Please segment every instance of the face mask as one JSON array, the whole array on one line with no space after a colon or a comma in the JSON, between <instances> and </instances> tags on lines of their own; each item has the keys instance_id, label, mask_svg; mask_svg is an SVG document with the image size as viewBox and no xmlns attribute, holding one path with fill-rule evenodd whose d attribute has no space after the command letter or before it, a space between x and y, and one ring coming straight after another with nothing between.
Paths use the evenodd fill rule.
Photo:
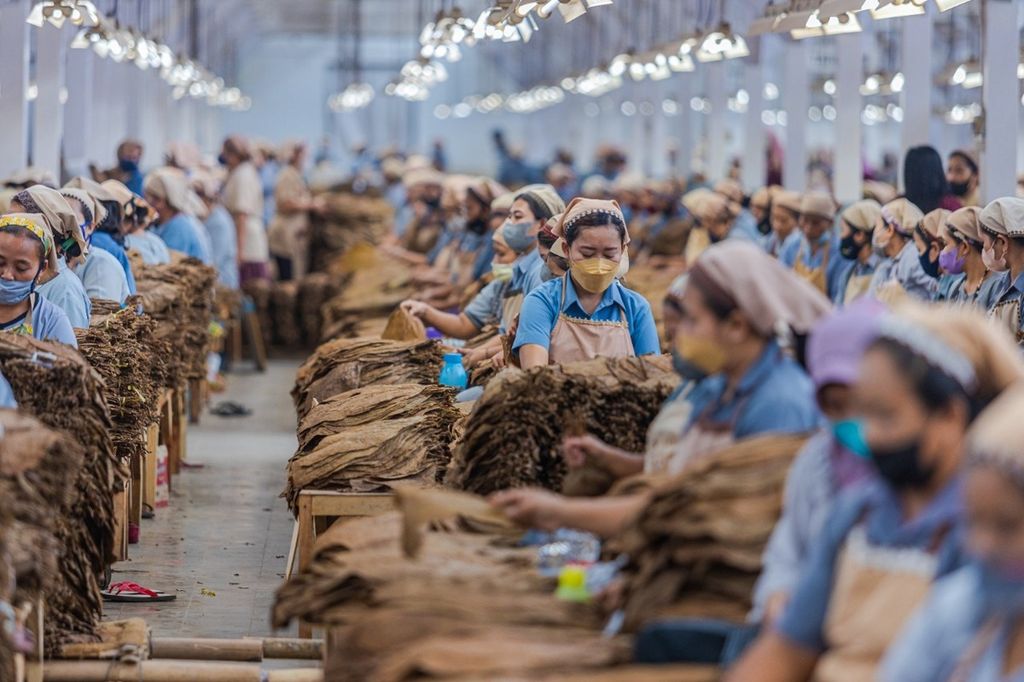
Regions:
<instances>
[{"instance_id":1,"label":"face mask","mask_svg":"<svg viewBox=\"0 0 1024 682\"><path fill-rule=\"evenodd\" d=\"M763 235L767 235L771 233L772 229L770 220L769 218L765 218L757 224L757 228L759 233Z\"/></svg>"},{"instance_id":2,"label":"face mask","mask_svg":"<svg viewBox=\"0 0 1024 682\"><path fill-rule=\"evenodd\" d=\"M505 240L509 247L518 254L525 253L536 241L536 236L528 234L535 224L531 222L524 222L522 223L506 223L503 228L503 235Z\"/></svg>"},{"instance_id":3,"label":"face mask","mask_svg":"<svg viewBox=\"0 0 1024 682\"><path fill-rule=\"evenodd\" d=\"M491 270L494 280L499 281L506 281L511 280L513 272L513 264L505 264L494 262L492 262Z\"/></svg>"},{"instance_id":4,"label":"face mask","mask_svg":"<svg viewBox=\"0 0 1024 682\"><path fill-rule=\"evenodd\" d=\"M222 153L218 156L217 160L219 164L223 166L227 166L228 162L226 156Z\"/></svg>"},{"instance_id":5,"label":"face mask","mask_svg":"<svg viewBox=\"0 0 1024 682\"><path fill-rule=\"evenodd\" d=\"M619 263L608 259L600 258L591 258L579 261L570 261L570 271L575 282L588 292L596 294L602 293L608 289L618 276Z\"/></svg>"},{"instance_id":6,"label":"face mask","mask_svg":"<svg viewBox=\"0 0 1024 682\"><path fill-rule=\"evenodd\" d=\"M629 253L625 250L622 255L616 275L616 279L622 279L628 274L630 267Z\"/></svg>"},{"instance_id":7,"label":"face mask","mask_svg":"<svg viewBox=\"0 0 1024 682\"><path fill-rule=\"evenodd\" d=\"M959 197L963 197L967 195L969 191L969 180L968 182L958 183L949 183L951 193L955 196Z\"/></svg>"},{"instance_id":8,"label":"face mask","mask_svg":"<svg viewBox=\"0 0 1024 682\"><path fill-rule=\"evenodd\" d=\"M466 229L470 232L477 235L481 235L487 232L488 226L487 221L480 219L471 221L466 224Z\"/></svg>"},{"instance_id":9,"label":"face mask","mask_svg":"<svg viewBox=\"0 0 1024 682\"><path fill-rule=\"evenodd\" d=\"M694 381L701 381L708 375L699 367L682 357L677 349L673 347L672 352L672 360L673 368L679 376L685 380Z\"/></svg>"},{"instance_id":10,"label":"face mask","mask_svg":"<svg viewBox=\"0 0 1024 682\"><path fill-rule=\"evenodd\" d=\"M982 254L982 259L984 264L988 270L996 272L1002 272L1008 270L1006 263L1005 257L997 259L995 257L994 247L987 249L983 249Z\"/></svg>"},{"instance_id":11,"label":"face mask","mask_svg":"<svg viewBox=\"0 0 1024 682\"><path fill-rule=\"evenodd\" d=\"M724 369L728 358L719 344L707 339L686 335L679 335L676 340L675 348L680 358L707 375L719 373Z\"/></svg>"},{"instance_id":12,"label":"face mask","mask_svg":"<svg viewBox=\"0 0 1024 682\"><path fill-rule=\"evenodd\" d=\"M922 488L928 484L934 475L935 471L934 466L921 464L919 451L920 447L919 438L916 438L904 445L887 449L871 448L872 461L879 475L897 492L912 489Z\"/></svg>"},{"instance_id":13,"label":"face mask","mask_svg":"<svg viewBox=\"0 0 1024 682\"><path fill-rule=\"evenodd\" d=\"M12 305L20 303L30 296L34 290L35 284L35 278L29 281L7 280L0 279L0 304L8 305Z\"/></svg>"},{"instance_id":14,"label":"face mask","mask_svg":"<svg viewBox=\"0 0 1024 682\"><path fill-rule=\"evenodd\" d=\"M1013 566L997 565L988 560L975 558L972 563L979 574L980 580L978 593L985 615L1001 614L1006 615L1018 615L1024 612L1024 566L1018 565Z\"/></svg>"},{"instance_id":15,"label":"face mask","mask_svg":"<svg viewBox=\"0 0 1024 682\"><path fill-rule=\"evenodd\" d=\"M952 249L954 250L944 251L939 255L939 264L944 271L952 275L958 275L963 273L965 262L965 258L958 255L958 249Z\"/></svg>"},{"instance_id":16,"label":"face mask","mask_svg":"<svg viewBox=\"0 0 1024 682\"><path fill-rule=\"evenodd\" d=\"M431 196L433 197L428 197L423 200L426 205L432 209L436 209L440 207L441 199L440 197L435 197Z\"/></svg>"},{"instance_id":17,"label":"face mask","mask_svg":"<svg viewBox=\"0 0 1024 682\"><path fill-rule=\"evenodd\" d=\"M119 163L119 167L121 171L128 173L134 173L138 171L138 163L133 161L127 160L121 160Z\"/></svg>"},{"instance_id":18,"label":"face mask","mask_svg":"<svg viewBox=\"0 0 1024 682\"><path fill-rule=\"evenodd\" d=\"M859 457L866 459L870 457L871 452L865 439L863 425L859 420L849 419L833 422L832 427L833 436L840 445Z\"/></svg>"},{"instance_id":19,"label":"face mask","mask_svg":"<svg viewBox=\"0 0 1024 682\"><path fill-rule=\"evenodd\" d=\"M851 233L842 239L840 243L840 253L842 257L848 260L856 260L861 252L862 245L857 243L854 239L856 233L851 230Z\"/></svg>"},{"instance_id":20,"label":"face mask","mask_svg":"<svg viewBox=\"0 0 1024 682\"><path fill-rule=\"evenodd\" d=\"M924 253L919 255L919 261L924 272L931 278L936 279L939 277L939 265L938 261L931 261L929 258L929 250Z\"/></svg>"}]
</instances>

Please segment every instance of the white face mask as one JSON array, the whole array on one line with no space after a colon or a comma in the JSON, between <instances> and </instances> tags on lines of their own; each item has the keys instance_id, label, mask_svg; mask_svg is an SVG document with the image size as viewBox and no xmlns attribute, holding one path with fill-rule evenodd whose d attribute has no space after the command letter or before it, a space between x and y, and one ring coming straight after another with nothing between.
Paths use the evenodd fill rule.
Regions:
<instances>
[{"instance_id":1,"label":"white face mask","mask_svg":"<svg viewBox=\"0 0 1024 682\"><path fill-rule=\"evenodd\" d=\"M872 244L876 251L880 253L884 251L890 243L892 236L887 225L885 227L875 230L872 236Z\"/></svg>"}]
</instances>

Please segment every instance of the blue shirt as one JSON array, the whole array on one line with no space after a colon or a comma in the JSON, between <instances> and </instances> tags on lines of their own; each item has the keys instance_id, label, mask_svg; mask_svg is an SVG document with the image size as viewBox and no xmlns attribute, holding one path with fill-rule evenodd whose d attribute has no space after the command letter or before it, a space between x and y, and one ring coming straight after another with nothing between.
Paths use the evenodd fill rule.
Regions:
<instances>
[{"instance_id":1,"label":"blue shirt","mask_svg":"<svg viewBox=\"0 0 1024 682\"><path fill-rule=\"evenodd\" d=\"M470 302L462 311L478 330L489 324L496 324L501 322L505 293L510 288L509 280L494 280L487 284Z\"/></svg>"},{"instance_id":2,"label":"blue shirt","mask_svg":"<svg viewBox=\"0 0 1024 682\"><path fill-rule=\"evenodd\" d=\"M960 481L954 481L936 496L921 514L909 522L904 519L899 499L893 491L880 481L873 482L851 490L838 501L820 533L786 609L776 626L781 634L794 643L813 651L822 651L828 648L823 629L829 609L838 560L852 531L858 527L863 528L869 548L894 553L909 550L917 556L931 547L941 532L955 527L962 514ZM948 532L942 542L938 556L937 577L956 569L963 561L956 532Z\"/></svg>"},{"instance_id":3,"label":"blue shirt","mask_svg":"<svg viewBox=\"0 0 1024 682\"><path fill-rule=\"evenodd\" d=\"M170 263L170 253L165 243L156 234L145 230L137 233L126 235L125 240L126 246L139 252L144 263L148 265L164 265Z\"/></svg>"},{"instance_id":4,"label":"blue shirt","mask_svg":"<svg viewBox=\"0 0 1024 682\"><path fill-rule=\"evenodd\" d=\"M102 250L112 255L123 269L129 292L132 296L137 292L135 280L124 248L118 244L110 234L103 232L97 231L93 233L90 242L91 246Z\"/></svg>"},{"instance_id":5,"label":"blue shirt","mask_svg":"<svg viewBox=\"0 0 1024 682\"><path fill-rule=\"evenodd\" d=\"M570 279L566 276L542 284L527 296L523 303L514 349L530 344L549 349L551 335L561 313L576 319L606 322L618 322L624 319L630 334L635 355L639 356L660 353L660 343L649 303L643 296L623 286L619 281L615 281L604 293L595 311L588 315L580 305L575 286L567 286L561 307L563 287Z\"/></svg>"},{"instance_id":6,"label":"blue shirt","mask_svg":"<svg viewBox=\"0 0 1024 682\"><path fill-rule=\"evenodd\" d=\"M83 329L89 327L91 312L91 302L80 279L68 269L63 259L58 259L58 265L59 271L57 276L48 282L39 285L35 288L44 298L63 310L73 328Z\"/></svg>"},{"instance_id":7,"label":"blue shirt","mask_svg":"<svg viewBox=\"0 0 1024 682\"><path fill-rule=\"evenodd\" d=\"M875 294L888 283L894 281L911 296L927 301L933 300L938 290L938 280L928 275L920 264L920 256L914 241L908 241L896 257L885 259L877 268L871 284L870 293Z\"/></svg>"},{"instance_id":8,"label":"blue shirt","mask_svg":"<svg viewBox=\"0 0 1024 682\"><path fill-rule=\"evenodd\" d=\"M526 296L543 283L538 266L544 262L538 251L535 247L530 253L519 256L513 265L512 290L520 292Z\"/></svg>"},{"instance_id":9,"label":"blue shirt","mask_svg":"<svg viewBox=\"0 0 1024 682\"><path fill-rule=\"evenodd\" d=\"M785 239L780 241L777 233L773 232L769 237L766 248L769 254L778 258L778 260L788 267L792 268L795 262L797 253L803 240L803 236L799 229L794 229Z\"/></svg>"},{"instance_id":10,"label":"blue shirt","mask_svg":"<svg viewBox=\"0 0 1024 682\"><path fill-rule=\"evenodd\" d=\"M93 299L111 300L123 304L128 296L131 295L124 271L113 255L102 249L94 249L89 252L84 263L79 264L74 270L75 274L80 278L88 296Z\"/></svg>"},{"instance_id":11,"label":"blue shirt","mask_svg":"<svg viewBox=\"0 0 1024 682\"><path fill-rule=\"evenodd\" d=\"M813 431L824 425L815 398L815 389L811 380L796 362L784 354L775 341L769 341L759 358L740 381L733 395L726 398L727 378L722 374L711 375L698 384L688 398L692 406L687 430L703 416L718 424L729 425L736 440L765 433L804 433Z\"/></svg>"},{"instance_id":12,"label":"blue shirt","mask_svg":"<svg viewBox=\"0 0 1024 682\"><path fill-rule=\"evenodd\" d=\"M751 242L764 249L766 240L764 235L761 234L757 228L757 222L753 215L747 210L742 210L735 219L732 227L727 237L729 239L739 239Z\"/></svg>"},{"instance_id":13,"label":"blue shirt","mask_svg":"<svg viewBox=\"0 0 1024 682\"><path fill-rule=\"evenodd\" d=\"M210 241L213 266L217 269L220 283L232 289L239 289L239 277L237 259L237 234L234 222L226 208L217 203L212 209L206 220L205 225Z\"/></svg>"},{"instance_id":14,"label":"blue shirt","mask_svg":"<svg viewBox=\"0 0 1024 682\"><path fill-rule=\"evenodd\" d=\"M874 255L870 256L867 263L862 263L858 260L850 260L845 258L841 257L835 260L834 264L830 264L828 282L829 296L835 305L840 306L845 305L848 285L853 277L872 277L879 261L878 257ZM866 288L863 293L868 293Z\"/></svg>"},{"instance_id":15,"label":"blue shirt","mask_svg":"<svg viewBox=\"0 0 1024 682\"><path fill-rule=\"evenodd\" d=\"M62 310L39 294L32 294L32 336L39 340L59 342L77 348L77 340L70 322L67 316ZM23 319L18 319L0 327L0 331L8 331L16 329L22 325Z\"/></svg>"},{"instance_id":16,"label":"blue shirt","mask_svg":"<svg viewBox=\"0 0 1024 682\"><path fill-rule=\"evenodd\" d=\"M210 253L200 233L202 228L193 217L183 213L179 213L163 224L153 228L154 233L171 249L181 252L206 264L210 264L212 260Z\"/></svg>"},{"instance_id":17,"label":"blue shirt","mask_svg":"<svg viewBox=\"0 0 1024 682\"><path fill-rule=\"evenodd\" d=\"M827 257L830 269L841 257L838 251L838 239L834 231L830 229L822 236L817 253L813 253L810 242L798 229L794 234L799 234L799 244L791 255L792 263L788 263L792 268L798 259L802 265L810 270L822 267L825 263ZM791 257L788 252L786 257ZM792 245L787 248L792 249ZM791 241L787 239L787 243Z\"/></svg>"},{"instance_id":18,"label":"blue shirt","mask_svg":"<svg viewBox=\"0 0 1024 682\"><path fill-rule=\"evenodd\" d=\"M966 280L966 274L951 276L948 287L939 293L938 300L946 300L952 303L971 304L986 312L997 302L1000 286L1004 284L998 274L993 274L987 277L973 295L968 293L965 288Z\"/></svg>"},{"instance_id":19,"label":"blue shirt","mask_svg":"<svg viewBox=\"0 0 1024 682\"><path fill-rule=\"evenodd\" d=\"M18 405L12 389L9 383L4 376L0 372L0 408L18 409Z\"/></svg>"}]
</instances>

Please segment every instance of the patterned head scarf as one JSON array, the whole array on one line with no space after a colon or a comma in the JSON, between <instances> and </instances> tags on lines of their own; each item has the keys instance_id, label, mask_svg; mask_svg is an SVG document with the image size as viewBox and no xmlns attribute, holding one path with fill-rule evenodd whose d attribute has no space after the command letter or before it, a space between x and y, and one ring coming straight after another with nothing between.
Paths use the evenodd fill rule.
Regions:
<instances>
[{"instance_id":1,"label":"patterned head scarf","mask_svg":"<svg viewBox=\"0 0 1024 682\"><path fill-rule=\"evenodd\" d=\"M34 185L16 195L15 199L24 206L27 213L37 213L44 216L62 251L66 253L72 252L71 246L76 244L81 255L88 254L88 244L73 210L64 196L58 191L42 185Z\"/></svg>"},{"instance_id":2,"label":"patterned head scarf","mask_svg":"<svg viewBox=\"0 0 1024 682\"><path fill-rule=\"evenodd\" d=\"M564 240L567 230L572 224L589 215L602 215L616 219L625 227L625 221L618 203L613 200L601 200L578 197L571 201L558 223L551 229L555 236ZM627 227L624 233L624 245L631 243Z\"/></svg>"},{"instance_id":3,"label":"patterned head scarf","mask_svg":"<svg viewBox=\"0 0 1024 682\"><path fill-rule=\"evenodd\" d=\"M43 260L51 272L57 272L57 258L54 237L51 225L45 215L41 214L19 213L15 213L0 216L0 229L14 227L21 228L33 238L42 243L44 250Z\"/></svg>"}]
</instances>

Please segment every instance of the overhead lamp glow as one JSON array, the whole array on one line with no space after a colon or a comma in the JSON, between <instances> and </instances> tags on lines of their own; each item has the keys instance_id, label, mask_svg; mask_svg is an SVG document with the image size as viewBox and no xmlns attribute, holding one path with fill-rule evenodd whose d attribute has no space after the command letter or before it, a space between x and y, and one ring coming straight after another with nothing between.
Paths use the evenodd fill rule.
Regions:
<instances>
[{"instance_id":1,"label":"overhead lamp glow","mask_svg":"<svg viewBox=\"0 0 1024 682\"><path fill-rule=\"evenodd\" d=\"M793 30L789 33L796 40L827 35L838 35L861 32L862 28L855 14L851 13L822 17L818 12L810 16L805 27Z\"/></svg>"},{"instance_id":2,"label":"overhead lamp glow","mask_svg":"<svg viewBox=\"0 0 1024 682\"><path fill-rule=\"evenodd\" d=\"M940 11L945 12L950 10L961 5L965 4L971 0L935 0L937 6L939 7Z\"/></svg>"},{"instance_id":3,"label":"overhead lamp glow","mask_svg":"<svg viewBox=\"0 0 1024 682\"><path fill-rule=\"evenodd\" d=\"M59 29L68 21L77 26L96 26L102 17L91 0L43 0L35 4L30 11L26 22L41 29L46 22Z\"/></svg>"},{"instance_id":4,"label":"overhead lamp glow","mask_svg":"<svg viewBox=\"0 0 1024 682\"><path fill-rule=\"evenodd\" d=\"M880 0L877 7L870 10L872 18L876 20L881 20L919 15L925 14L926 11L924 6L927 0Z\"/></svg>"},{"instance_id":5,"label":"overhead lamp glow","mask_svg":"<svg viewBox=\"0 0 1024 682\"><path fill-rule=\"evenodd\" d=\"M749 56L749 49L745 40L742 36L733 33L729 25L724 22L720 27L706 34L702 39L696 53L697 61L706 62L712 62L745 57Z\"/></svg>"}]
</instances>

